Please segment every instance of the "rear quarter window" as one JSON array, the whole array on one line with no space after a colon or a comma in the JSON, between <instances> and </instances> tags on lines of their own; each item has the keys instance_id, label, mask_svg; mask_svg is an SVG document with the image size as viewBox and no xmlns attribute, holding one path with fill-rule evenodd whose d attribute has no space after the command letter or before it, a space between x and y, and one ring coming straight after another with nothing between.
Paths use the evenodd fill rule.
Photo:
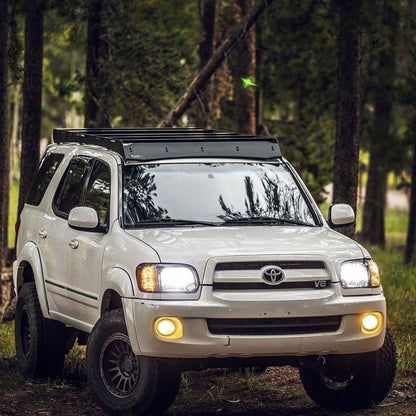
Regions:
<instances>
[{"instance_id":1,"label":"rear quarter window","mask_svg":"<svg viewBox=\"0 0 416 416\"><path fill-rule=\"evenodd\" d=\"M28 204L36 206L40 204L47 189L56 171L63 159L64 155L55 153L51 153L46 155L45 156L40 165L38 173L35 178L29 195L27 201Z\"/></svg>"}]
</instances>

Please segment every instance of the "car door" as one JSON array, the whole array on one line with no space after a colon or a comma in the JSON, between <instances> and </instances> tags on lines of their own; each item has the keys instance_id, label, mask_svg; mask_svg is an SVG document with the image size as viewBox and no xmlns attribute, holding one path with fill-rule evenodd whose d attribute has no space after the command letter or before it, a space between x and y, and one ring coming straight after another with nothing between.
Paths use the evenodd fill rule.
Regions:
<instances>
[{"instance_id":1,"label":"car door","mask_svg":"<svg viewBox=\"0 0 416 416\"><path fill-rule=\"evenodd\" d=\"M72 232L67 223L68 215L71 209L80 203L84 190L86 182L93 159L89 157L74 157L71 161L62 178L52 201L52 210L44 216L42 226L39 231L40 238L39 243L39 247L42 257L45 279L45 284L49 308L51 316L57 319L63 319L71 314L73 307L72 295L68 283L67 273L69 249L68 246Z\"/></svg>"},{"instance_id":2,"label":"car door","mask_svg":"<svg viewBox=\"0 0 416 416\"><path fill-rule=\"evenodd\" d=\"M109 218L110 186L110 168L106 163L94 158L82 156L77 156L72 159L56 193L53 203L53 211L55 215L50 216L49 220L45 227L47 235L42 246L42 254L46 270L46 288L51 316L85 330L89 330L98 317L101 276L101 264ZM96 209L100 222L97 228L93 230L79 230L72 228L68 225L68 216L71 209L78 206L89 206Z\"/></svg>"},{"instance_id":3,"label":"car door","mask_svg":"<svg viewBox=\"0 0 416 416\"><path fill-rule=\"evenodd\" d=\"M103 161L95 159L92 164L80 206L87 206L95 209L98 216L99 224L96 230L78 230L69 228L67 275L68 288L71 292L71 301L73 308L71 312L72 318L91 326L95 323L99 316L100 293L102 273L102 260L108 234L109 222L109 212L111 188L111 178L110 167Z\"/></svg>"}]
</instances>

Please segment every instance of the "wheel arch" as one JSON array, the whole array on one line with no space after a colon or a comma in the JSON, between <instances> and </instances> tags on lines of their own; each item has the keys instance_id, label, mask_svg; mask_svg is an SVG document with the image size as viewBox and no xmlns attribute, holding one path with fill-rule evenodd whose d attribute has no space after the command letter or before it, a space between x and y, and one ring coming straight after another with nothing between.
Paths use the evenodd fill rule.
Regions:
<instances>
[{"instance_id":1,"label":"wheel arch","mask_svg":"<svg viewBox=\"0 0 416 416\"><path fill-rule=\"evenodd\" d=\"M131 345L133 350L137 354L141 353L137 337L133 307L134 289L133 282L129 274L123 268L115 267L108 270L104 278L102 287L105 288L101 298L100 313L101 318L106 313L116 309L121 309L123 313L126 326Z\"/></svg>"},{"instance_id":2,"label":"wheel arch","mask_svg":"<svg viewBox=\"0 0 416 416\"><path fill-rule=\"evenodd\" d=\"M124 269L117 267L113 267L108 270L104 277L102 284L103 291L101 299L102 299L100 312L100 316L107 312L117 308L112 306L115 302L119 309L122 305L118 301L125 297L133 297L134 295L133 283L128 273Z\"/></svg>"},{"instance_id":3,"label":"wheel arch","mask_svg":"<svg viewBox=\"0 0 416 416\"><path fill-rule=\"evenodd\" d=\"M101 305L101 311L100 316L102 316L106 313L116 309L122 309L123 307L122 303L122 299L119 293L116 291L112 289L107 289L105 293L103 295Z\"/></svg>"},{"instance_id":4,"label":"wheel arch","mask_svg":"<svg viewBox=\"0 0 416 416\"><path fill-rule=\"evenodd\" d=\"M15 288L16 295L18 296L21 289L25 283L34 282L36 287L38 298L43 316L50 318L49 310L45 288L42 264L39 252L37 246L32 242L28 242L22 249L19 254L19 257L15 264L13 272L13 281Z\"/></svg>"}]
</instances>

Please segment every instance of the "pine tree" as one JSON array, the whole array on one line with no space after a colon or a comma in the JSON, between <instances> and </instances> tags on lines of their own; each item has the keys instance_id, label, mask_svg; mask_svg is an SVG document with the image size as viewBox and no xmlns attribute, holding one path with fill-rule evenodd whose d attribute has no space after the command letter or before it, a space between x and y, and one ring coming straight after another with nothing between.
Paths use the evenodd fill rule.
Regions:
<instances>
[{"instance_id":1,"label":"pine tree","mask_svg":"<svg viewBox=\"0 0 416 416\"><path fill-rule=\"evenodd\" d=\"M22 127L21 140L22 138L22 145L20 171L20 186L19 193L18 216L22 210L33 179L34 172L37 171L39 162L40 142L42 90L43 35L44 1L40 0L30 0L25 3L25 44L24 67L23 94Z\"/></svg>"},{"instance_id":2,"label":"pine tree","mask_svg":"<svg viewBox=\"0 0 416 416\"><path fill-rule=\"evenodd\" d=\"M336 136L334 158L334 188L333 199L334 203L343 202L349 203L356 212L357 205L358 173L359 156L361 97L361 72L362 42L359 24L359 20L361 9L361 0L340 1L338 5L339 15L338 58L338 99L336 121ZM345 234L351 237L355 237L355 225L351 225L343 230Z\"/></svg>"},{"instance_id":3,"label":"pine tree","mask_svg":"<svg viewBox=\"0 0 416 416\"><path fill-rule=\"evenodd\" d=\"M199 11L202 30L202 38L199 44L199 48L200 68L202 69L208 61L213 52L215 44L215 33L216 19L218 0L203 0L199 2ZM209 79L204 88L199 92L198 103L197 126L207 128L212 128L212 106L213 84L212 79Z\"/></svg>"}]
</instances>

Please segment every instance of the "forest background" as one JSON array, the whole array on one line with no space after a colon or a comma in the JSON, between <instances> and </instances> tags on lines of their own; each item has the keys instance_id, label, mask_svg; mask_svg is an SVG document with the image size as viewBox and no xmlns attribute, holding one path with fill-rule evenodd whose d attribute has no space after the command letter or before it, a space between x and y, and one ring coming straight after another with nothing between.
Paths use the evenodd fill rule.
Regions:
<instances>
[{"instance_id":1,"label":"forest background","mask_svg":"<svg viewBox=\"0 0 416 416\"><path fill-rule=\"evenodd\" d=\"M405 261L414 264L416 255L416 191L410 192L415 175L416 117L416 5L414 0L385 0L377 2L362 0L202 0L196 1L174 0L117 1L113 0L0 0L0 145L3 153L0 168L0 260L4 266L10 262L14 237L13 225L23 205L41 154L55 127L181 126L196 126L279 137L283 153L296 167L316 199L321 202L326 198L326 185L333 183L333 202L349 202L356 210L358 194L364 200L359 239L384 247L386 194L389 187L402 188L409 194L410 206ZM212 57L234 34L234 41L211 71L212 75L194 88L193 77L212 63ZM193 93L193 103L178 113L175 104L187 88ZM248 22L247 17L255 7L259 13ZM355 227L343 231L355 237ZM234 27L241 27L236 36Z\"/></svg>"}]
</instances>

